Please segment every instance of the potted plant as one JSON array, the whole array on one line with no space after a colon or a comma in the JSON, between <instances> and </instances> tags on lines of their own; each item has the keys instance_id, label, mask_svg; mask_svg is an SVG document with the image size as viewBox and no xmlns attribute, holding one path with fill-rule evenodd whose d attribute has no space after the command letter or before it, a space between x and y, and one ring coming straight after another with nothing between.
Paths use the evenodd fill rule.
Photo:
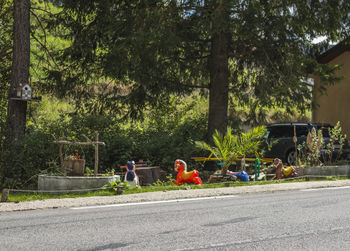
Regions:
<instances>
[{"instance_id":1,"label":"potted plant","mask_svg":"<svg viewBox=\"0 0 350 251\"><path fill-rule=\"evenodd\" d=\"M232 132L232 128L228 127L225 135L223 135L218 131L216 130L212 137L213 137L214 146L211 146L205 142L201 141L196 141L196 146L201 149L210 151L215 157L219 159L222 167L221 172L222 175L226 175L228 169L231 164L236 161L238 157L244 157L250 154L254 154L258 149L261 142L260 139L264 136L266 129L264 126L260 126L241 134L235 135Z\"/></svg>"},{"instance_id":2,"label":"potted plant","mask_svg":"<svg viewBox=\"0 0 350 251\"><path fill-rule=\"evenodd\" d=\"M68 176L83 176L85 171L85 160L80 157L78 150L74 150L74 152L73 154L66 157L63 161L63 167L66 172Z\"/></svg>"}]
</instances>

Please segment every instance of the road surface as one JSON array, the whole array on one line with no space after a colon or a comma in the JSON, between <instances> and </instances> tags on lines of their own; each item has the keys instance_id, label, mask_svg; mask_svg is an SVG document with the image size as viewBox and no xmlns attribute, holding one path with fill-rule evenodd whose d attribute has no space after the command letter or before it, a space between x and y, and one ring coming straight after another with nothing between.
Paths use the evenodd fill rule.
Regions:
<instances>
[{"instance_id":1,"label":"road surface","mask_svg":"<svg viewBox=\"0 0 350 251\"><path fill-rule=\"evenodd\" d=\"M26 211L0 213L0 250L350 250L350 187L311 189L285 192L254 194L246 195L242 194L213 198L188 199L165 202L152 202L60 209Z\"/></svg>"}]
</instances>

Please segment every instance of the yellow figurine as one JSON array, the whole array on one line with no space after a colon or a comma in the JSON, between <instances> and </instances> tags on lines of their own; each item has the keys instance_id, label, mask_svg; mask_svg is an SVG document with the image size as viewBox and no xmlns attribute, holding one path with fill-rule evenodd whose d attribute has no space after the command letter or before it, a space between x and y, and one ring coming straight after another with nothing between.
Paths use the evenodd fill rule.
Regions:
<instances>
[{"instance_id":1,"label":"yellow figurine","mask_svg":"<svg viewBox=\"0 0 350 251\"><path fill-rule=\"evenodd\" d=\"M277 158L275 158L273 162L273 165L276 169L276 174L274 178L275 179L279 179L283 178L294 177L298 176L298 175L294 167L292 166L291 166L284 168L281 160Z\"/></svg>"}]
</instances>

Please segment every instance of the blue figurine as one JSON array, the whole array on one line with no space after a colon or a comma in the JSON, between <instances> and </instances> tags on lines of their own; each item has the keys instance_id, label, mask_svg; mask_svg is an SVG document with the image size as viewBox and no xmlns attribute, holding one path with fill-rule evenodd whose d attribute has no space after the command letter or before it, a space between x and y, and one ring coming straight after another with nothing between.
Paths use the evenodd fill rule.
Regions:
<instances>
[{"instance_id":1,"label":"blue figurine","mask_svg":"<svg viewBox=\"0 0 350 251\"><path fill-rule=\"evenodd\" d=\"M243 172L240 172L234 175L238 178L236 179L238 179L242 181L249 181L249 177L247 173L245 171L241 171Z\"/></svg>"}]
</instances>

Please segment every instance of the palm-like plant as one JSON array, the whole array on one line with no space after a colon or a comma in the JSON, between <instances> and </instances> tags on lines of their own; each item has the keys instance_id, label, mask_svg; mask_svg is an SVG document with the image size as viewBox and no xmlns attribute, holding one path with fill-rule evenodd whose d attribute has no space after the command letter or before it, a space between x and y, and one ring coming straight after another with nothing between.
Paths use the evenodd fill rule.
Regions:
<instances>
[{"instance_id":1,"label":"palm-like plant","mask_svg":"<svg viewBox=\"0 0 350 251\"><path fill-rule=\"evenodd\" d=\"M262 138L264 136L266 129L264 126L260 126L239 135L232 135L232 128L228 127L225 135L223 135L218 131L216 130L213 137L214 146L211 146L205 142L201 141L196 141L196 146L201 149L210 151L215 157L219 159L222 164L222 174L226 174L229 167L238 157L244 157L250 154L253 154L257 151Z\"/></svg>"}]
</instances>

